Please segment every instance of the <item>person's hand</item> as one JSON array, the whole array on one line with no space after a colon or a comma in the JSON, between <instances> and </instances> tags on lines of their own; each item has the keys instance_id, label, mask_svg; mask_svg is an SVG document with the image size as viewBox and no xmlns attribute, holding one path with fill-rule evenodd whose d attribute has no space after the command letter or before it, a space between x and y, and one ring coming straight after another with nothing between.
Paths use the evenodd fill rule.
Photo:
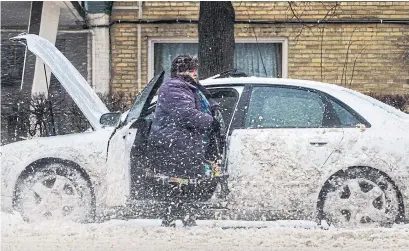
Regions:
<instances>
[{"instance_id":1,"label":"person's hand","mask_svg":"<svg viewBox=\"0 0 409 251\"><path fill-rule=\"evenodd\" d=\"M214 104L216 105L212 105L211 108L211 113L213 117L216 116L216 113L219 109L220 108L218 104Z\"/></svg>"},{"instance_id":2,"label":"person's hand","mask_svg":"<svg viewBox=\"0 0 409 251\"><path fill-rule=\"evenodd\" d=\"M221 127L220 123L217 119L213 117L213 121L211 127L212 130L218 132L216 131L220 131L220 127Z\"/></svg>"},{"instance_id":3,"label":"person's hand","mask_svg":"<svg viewBox=\"0 0 409 251\"><path fill-rule=\"evenodd\" d=\"M219 163L217 162L219 161L214 161L216 162L212 162L211 165L214 176L215 177L220 177L221 175L221 167Z\"/></svg>"}]
</instances>

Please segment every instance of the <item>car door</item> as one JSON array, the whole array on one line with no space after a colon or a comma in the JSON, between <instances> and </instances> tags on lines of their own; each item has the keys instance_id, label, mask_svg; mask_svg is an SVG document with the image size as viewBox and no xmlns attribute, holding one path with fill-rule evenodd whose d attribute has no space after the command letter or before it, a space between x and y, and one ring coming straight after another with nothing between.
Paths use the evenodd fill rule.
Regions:
<instances>
[{"instance_id":1,"label":"car door","mask_svg":"<svg viewBox=\"0 0 409 251\"><path fill-rule=\"evenodd\" d=\"M250 97L246 105L241 127L233 130L229 145L228 167L230 176L229 183L231 192L229 196L230 208L252 212L268 212L271 217L285 219L295 219L312 217L313 212L306 210L307 206L313 208L317 199L314 194L323 166L343 137L343 129L338 127L337 118L333 116L332 108L327 99L320 92L310 89L298 87L271 85L255 85L249 90Z\"/></svg>"},{"instance_id":2,"label":"car door","mask_svg":"<svg viewBox=\"0 0 409 251\"><path fill-rule=\"evenodd\" d=\"M150 124L152 120L156 106L157 96L154 96L147 108L141 115L141 118L134 122L134 123L130 128L130 130L139 124L140 131L145 133L140 133L134 137L134 143L130 152L131 184L131 203L137 204L144 203L144 201L155 200L154 193L152 191L152 183L150 182L146 183L144 178L147 173L151 170L150 161L146 153L147 147L147 135L149 134ZM219 109L223 118L225 126L227 130L231 121L237 104L244 86L213 86L208 88L213 98L219 105ZM224 153L224 145L219 145L218 153ZM227 174L226 170L222 167L222 174L223 178ZM226 190L221 189L217 190L218 196ZM222 160L222 164L224 164L224 157Z\"/></svg>"},{"instance_id":3,"label":"car door","mask_svg":"<svg viewBox=\"0 0 409 251\"><path fill-rule=\"evenodd\" d=\"M164 71L153 78L139 94L136 98L133 106L128 113L125 120L112 136L109 142L107 158L108 167L106 175L107 188L106 199L107 206L112 207L125 205L131 194L131 174L130 170L131 164L131 151L134 145L138 146L139 142L141 144L146 136L146 132L148 125L144 119L145 115L149 108L150 103L163 81L164 77Z\"/></svg>"},{"instance_id":4,"label":"car door","mask_svg":"<svg viewBox=\"0 0 409 251\"><path fill-rule=\"evenodd\" d=\"M377 166L380 164L376 163L379 159L389 160L389 156L381 156L376 151L372 154L368 154L368 149L371 147L372 143L365 140L369 134L376 135L377 132L372 131L370 123L354 110L346 104L331 96L327 97L332 106L336 115L339 119L340 128L341 126L344 132L344 136L341 143L325 164L326 173L323 177L322 183L338 170L353 166L370 165Z\"/></svg>"}]
</instances>

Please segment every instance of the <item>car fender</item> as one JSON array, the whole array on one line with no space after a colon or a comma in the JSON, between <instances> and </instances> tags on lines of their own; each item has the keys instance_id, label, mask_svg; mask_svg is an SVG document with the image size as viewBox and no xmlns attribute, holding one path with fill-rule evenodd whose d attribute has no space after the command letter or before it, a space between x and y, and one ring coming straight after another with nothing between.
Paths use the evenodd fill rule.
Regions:
<instances>
[{"instance_id":1,"label":"car fender","mask_svg":"<svg viewBox=\"0 0 409 251\"><path fill-rule=\"evenodd\" d=\"M113 130L99 130L99 131L83 133L74 135L68 135L43 138L39 138L13 143L8 145L2 146L1 152L2 164L1 169L2 181L1 186L2 210L12 210L12 201L15 188L18 178L24 170L37 161L51 158L70 161L76 163L89 177L94 189L97 208L103 205L105 200L106 182L105 183L106 173L106 161L108 140Z\"/></svg>"},{"instance_id":2,"label":"car fender","mask_svg":"<svg viewBox=\"0 0 409 251\"><path fill-rule=\"evenodd\" d=\"M110 140L108 152L108 156L107 165L108 167L106 175L107 186L106 197L106 207L116 207L125 205L131 192L130 161L130 151L135 138L136 129L130 129L134 121L131 121L130 123L118 130L116 132Z\"/></svg>"}]
</instances>

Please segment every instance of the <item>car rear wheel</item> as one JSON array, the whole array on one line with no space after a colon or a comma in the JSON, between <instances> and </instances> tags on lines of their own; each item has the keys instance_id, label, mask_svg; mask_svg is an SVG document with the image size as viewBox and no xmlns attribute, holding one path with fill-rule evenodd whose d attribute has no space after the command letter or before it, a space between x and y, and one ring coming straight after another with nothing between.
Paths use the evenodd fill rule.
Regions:
<instances>
[{"instance_id":1,"label":"car rear wheel","mask_svg":"<svg viewBox=\"0 0 409 251\"><path fill-rule=\"evenodd\" d=\"M31 222L35 221L52 220L70 220L78 222L85 222L91 220L93 216L93 198L91 189L88 181L84 178L80 172L73 168L59 163L53 163L39 167L28 173L24 174L20 178L16 188L15 206L25 219Z\"/></svg>"},{"instance_id":2,"label":"car rear wheel","mask_svg":"<svg viewBox=\"0 0 409 251\"><path fill-rule=\"evenodd\" d=\"M389 226L393 224L399 215L399 198L397 189L389 178L377 171L367 168L354 168L346 170L342 175L333 177L326 186L323 200L324 200L322 211L322 218L335 227L366 227Z\"/></svg>"}]
</instances>

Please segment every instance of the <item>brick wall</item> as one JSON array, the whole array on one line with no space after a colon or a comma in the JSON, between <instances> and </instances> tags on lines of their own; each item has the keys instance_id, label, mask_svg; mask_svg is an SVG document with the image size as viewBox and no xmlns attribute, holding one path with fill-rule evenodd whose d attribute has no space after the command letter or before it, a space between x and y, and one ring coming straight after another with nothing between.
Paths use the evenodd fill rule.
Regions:
<instances>
[{"instance_id":1,"label":"brick wall","mask_svg":"<svg viewBox=\"0 0 409 251\"><path fill-rule=\"evenodd\" d=\"M116 24L111 27L110 33L111 43L111 91L118 92L123 92L135 94L138 88L137 77L137 24ZM137 2L113 2L113 9L111 15L111 21L116 20L137 20L137 10L133 9L115 9L122 6L137 6Z\"/></svg>"},{"instance_id":2,"label":"brick wall","mask_svg":"<svg viewBox=\"0 0 409 251\"><path fill-rule=\"evenodd\" d=\"M112 55L111 80L111 90L118 91L131 92L135 92L137 87L137 45L136 41L137 37L136 32L136 25L130 24L122 24L120 25L116 25L111 28L111 51Z\"/></svg>"},{"instance_id":3,"label":"brick wall","mask_svg":"<svg viewBox=\"0 0 409 251\"><path fill-rule=\"evenodd\" d=\"M407 93L409 89L409 65L403 62L404 46L408 44L409 32L408 24L312 24L307 26L296 24L236 24L235 29L236 38L243 37L254 38L254 36L272 38L277 37L286 38L288 42L288 77L322 81L346 86L364 92L395 93ZM290 8L288 2L232 2L236 12L236 20L292 20L355 19L359 18L370 19L409 19L409 2L339 2L338 6L335 2L294 2ZM148 39L154 37L197 37L197 24L141 24L141 73L137 72L138 57L137 32L137 24L114 24L111 28L112 68L111 90L135 93L147 83L148 57ZM198 20L199 2L147 1L142 4L142 20L173 19L185 19ZM137 2L114 2L114 8L112 13L111 20L138 20ZM138 73L141 78L141 86L138 86ZM120 6L127 6L122 10ZM298 18L294 17L295 12Z\"/></svg>"},{"instance_id":4,"label":"brick wall","mask_svg":"<svg viewBox=\"0 0 409 251\"><path fill-rule=\"evenodd\" d=\"M406 2L364 2L363 1L349 2L338 2L338 7L336 2L293 2L291 7L300 19L323 19L329 11L333 18L341 19L346 18L366 18L373 17L385 19L394 18L408 18L409 4ZM273 20L290 20L295 18L288 2L256 1L234 1L233 6L235 10L237 20L248 20L250 14L250 19ZM199 5L199 1L143 1L143 19L151 20L160 18L163 19L198 19Z\"/></svg>"}]
</instances>

